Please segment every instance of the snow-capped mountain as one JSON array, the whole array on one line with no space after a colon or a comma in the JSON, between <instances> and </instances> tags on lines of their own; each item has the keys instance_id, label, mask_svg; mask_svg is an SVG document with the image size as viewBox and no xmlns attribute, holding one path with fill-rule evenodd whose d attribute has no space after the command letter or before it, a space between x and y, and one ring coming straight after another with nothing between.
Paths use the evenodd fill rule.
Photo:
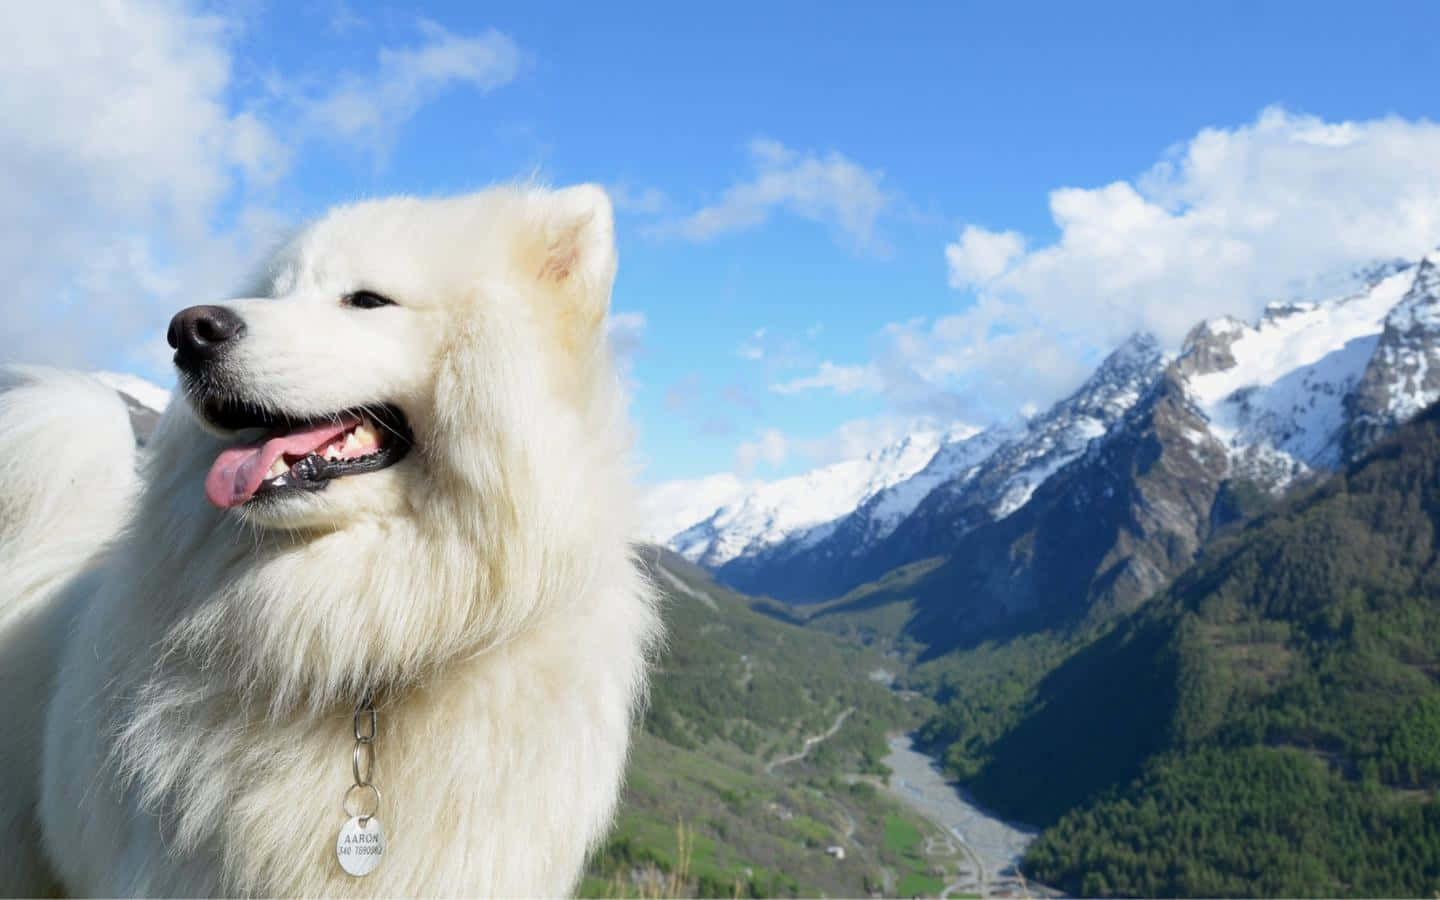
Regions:
<instances>
[{"instance_id":1,"label":"snow-capped mountain","mask_svg":"<svg viewBox=\"0 0 1440 900\"><path fill-rule=\"evenodd\" d=\"M801 475L762 484L736 500L722 506L701 521L669 538L668 546L690 560L713 569L742 556L754 556L789 540L812 543L824 540L840 519L885 489L912 476L934 458L941 445L975 430L962 427L948 432L932 431L914 433L894 444L857 459L832 464Z\"/></svg>"},{"instance_id":2,"label":"snow-capped mountain","mask_svg":"<svg viewBox=\"0 0 1440 900\"><path fill-rule=\"evenodd\" d=\"M1180 369L1190 396L1207 420L1208 432L1228 449L1235 475L1244 475L1276 490L1313 470L1334 468L1344 459L1347 424L1346 398L1355 391L1375 354L1388 319L1405 310L1417 277L1413 266L1380 278L1360 291L1330 302L1272 305L1255 325L1227 318L1205 322L1192 331ZM1419 396L1409 388L1401 390L1407 398Z\"/></svg>"},{"instance_id":3,"label":"snow-capped mountain","mask_svg":"<svg viewBox=\"0 0 1440 900\"><path fill-rule=\"evenodd\" d=\"M902 564L929 557L977 556L971 568L946 566L975 595L1005 603L1026 595L1016 608L1041 602L1038 585L1051 595L1073 589L1116 608L1136 603L1191 559L1215 528L1232 518L1241 482L1273 493L1317 471L1331 470L1440 397L1440 257L1440 251L1417 264L1389 263L1356 275L1345 293L1329 301L1273 303L1253 324L1224 317L1197 324L1176 356L1168 358L1149 336L1135 335L1108 357L1078 391L1023 424L1000 426L938 444L925 464L893 468L887 485L832 495L833 503L814 503L801 475L785 491L748 495L671 540L670 546L716 571L722 580L742 590L803 602L835 597ZM1092 549L1078 564L1060 544L1046 551L1077 585L1071 589L1036 574L1038 544L1062 533ZM791 496L807 505L793 514L785 506Z\"/></svg>"},{"instance_id":4,"label":"snow-capped mountain","mask_svg":"<svg viewBox=\"0 0 1440 900\"><path fill-rule=\"evenodd\" d=\"M1078 390L1029 420L1021 431L1005 434L995 450L969 478L949 480L931 491L917 507L915 516L897 531L896 541L920 543L910 551L923 555L944 549L927 536L926 521L953 523L949 533L936 535L942 542L982 523L1007 516L1026 503L1039 485L1085 450L1090 441L1101 436L1133 406L1167 363L1153 336L1137 333L1110 354Z\"/></svg>"},{"instance_id":5,"label":"snow-capped mountain","mask_svg":"<svg viewBox=\"0 0 1440 900\"><path fill-rule=\"evenodd\" d=\"M957 537L980 525L1005 516L1020 507L1051 474L1081 453L1132 405L1165 363L1154 340L1147 335L1135 335L1110 355L1081 387L1046 411L1023 422L998 425L939 448L930 464L840 517L820 539L780 541L760 552L735 557L716 569L720 578L739 589L804 602L834 596L906 562L944 553Z\"/></svg>"},{"instance_id":6,"label":"snow-capped mountain","mask_svg":"<svg viewBox=\"0 0 1440 900\"><path fill-rule=\"evenodd\" d=\"M644 494L641 500L641 509L645 530L641 538L661 545L671 537L708 517L717 510L744 494L751 486L733 473L725 472L696 479L668 482L651 487Z\"/></svg>"}]
</instances>

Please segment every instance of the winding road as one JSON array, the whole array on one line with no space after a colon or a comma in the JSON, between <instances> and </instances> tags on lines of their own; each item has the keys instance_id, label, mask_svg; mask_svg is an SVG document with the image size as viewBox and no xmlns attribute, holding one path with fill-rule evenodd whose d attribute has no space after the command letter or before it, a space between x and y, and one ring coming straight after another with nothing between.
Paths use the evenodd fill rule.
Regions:
<instances>
[{"instance_id":1,"label":"winding road","mask_svg":"<svg viewBox=\"0 0 1440 900\"><path fill-rule=\"evenodd\" d=\"M804 758L814 746L833 736L854 711L853 707L846 709L838 715L831 727L825 732L805 738L803 746L799 752L778 758L767 763L765 769L766 774L772 774L775 768Z\"/></svg>"}]
</instances>

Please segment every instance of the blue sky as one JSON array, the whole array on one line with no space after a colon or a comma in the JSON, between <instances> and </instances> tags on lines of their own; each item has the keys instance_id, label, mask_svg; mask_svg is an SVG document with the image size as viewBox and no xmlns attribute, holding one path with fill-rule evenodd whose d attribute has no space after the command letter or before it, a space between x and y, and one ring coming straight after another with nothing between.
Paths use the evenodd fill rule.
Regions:
<instances>
[{"instance_id":1,"label":"blue sky","mask_svg":"<svg viewBox=\"0 0 1440 900\"><path fill-rule=\"evenodd\" d=\"M0 330L0 355L168 375L157 340L172 309L224 293L216 274L237 270L273 232L338 202L395 192L446 193L534 173L555 184L597 180L617 198L621 265L613 306L633 379L644 478L656 482L731 470L748 479L778 476L864 450L923 423L986 422L1054 399L1129 330L1149 328L1173 347L1198 317L1226 312L1247 315L1314 276L1380 255L1413 255L1440 241L1440 96L1435 93L1440 8L1432 3L1206 3L666 4L434 3L411 7L327 2L245 3L235 7L127 0L102 13L30 10L0 43L2 126L0 196L18 210L0 264L17 275L12 322ZM74 337L76 324L100 321L106 338Z\"/></svg>"}]
</instances>

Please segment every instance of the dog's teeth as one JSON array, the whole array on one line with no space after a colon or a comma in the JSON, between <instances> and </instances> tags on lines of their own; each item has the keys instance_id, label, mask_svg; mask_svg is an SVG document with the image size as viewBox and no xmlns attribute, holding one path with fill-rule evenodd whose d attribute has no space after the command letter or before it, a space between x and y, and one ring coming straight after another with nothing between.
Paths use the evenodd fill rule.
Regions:
<instances>
[{"instance_id":1,"label":"dog's teeth","mask_svg":"<svg viewBox=\"0 0 1440 900\"><path fill-rule=\"evenodd\" d=\"M378 446L379 442L378 435L368 424L362 423L353 430L351 435L355 440L357 446L368 448Z\"/></svg>"},{"instance_id":2,"label":"dog's teeth","mask_svg":"<svg viewBox=\"0 0 1440 900\"><path fill-rule=\"evenodd\" d=\"M335 445L331 444L325 448L324 454L324 458L328 460L336 460L341 458L341 449Z\"/></svg>"},{"instance_id":3,"label":"dog's teeth","mask_svg":"<svg viewBox=\"0 0 1440 900\"><path fill-rule=\"evenodd\" d=\"M278 477L285 474L289 471L289 467L284 462L283 457L275 460L268 469L266 475L266 479Z\"/></svg>"}]
</instances>

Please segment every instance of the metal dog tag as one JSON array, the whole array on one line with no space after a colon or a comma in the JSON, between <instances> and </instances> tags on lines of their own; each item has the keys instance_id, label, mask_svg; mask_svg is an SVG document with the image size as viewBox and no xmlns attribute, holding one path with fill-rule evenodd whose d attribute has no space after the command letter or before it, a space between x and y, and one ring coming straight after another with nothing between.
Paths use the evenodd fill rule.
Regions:
<instances>
[{"instance_id":1,"label":"metal dog tag","mask_svg":"<svg viewBox=\"0 0 1440 900\"><path fill-rule=\"evenodd\" d=\"M385 851L385 837L383 829L376 818L355 816L350 819L342 826L337 841L337 858L343 870L353 876L362 877L372 872L379 864Z\"/></svg>"}]
</instances>

